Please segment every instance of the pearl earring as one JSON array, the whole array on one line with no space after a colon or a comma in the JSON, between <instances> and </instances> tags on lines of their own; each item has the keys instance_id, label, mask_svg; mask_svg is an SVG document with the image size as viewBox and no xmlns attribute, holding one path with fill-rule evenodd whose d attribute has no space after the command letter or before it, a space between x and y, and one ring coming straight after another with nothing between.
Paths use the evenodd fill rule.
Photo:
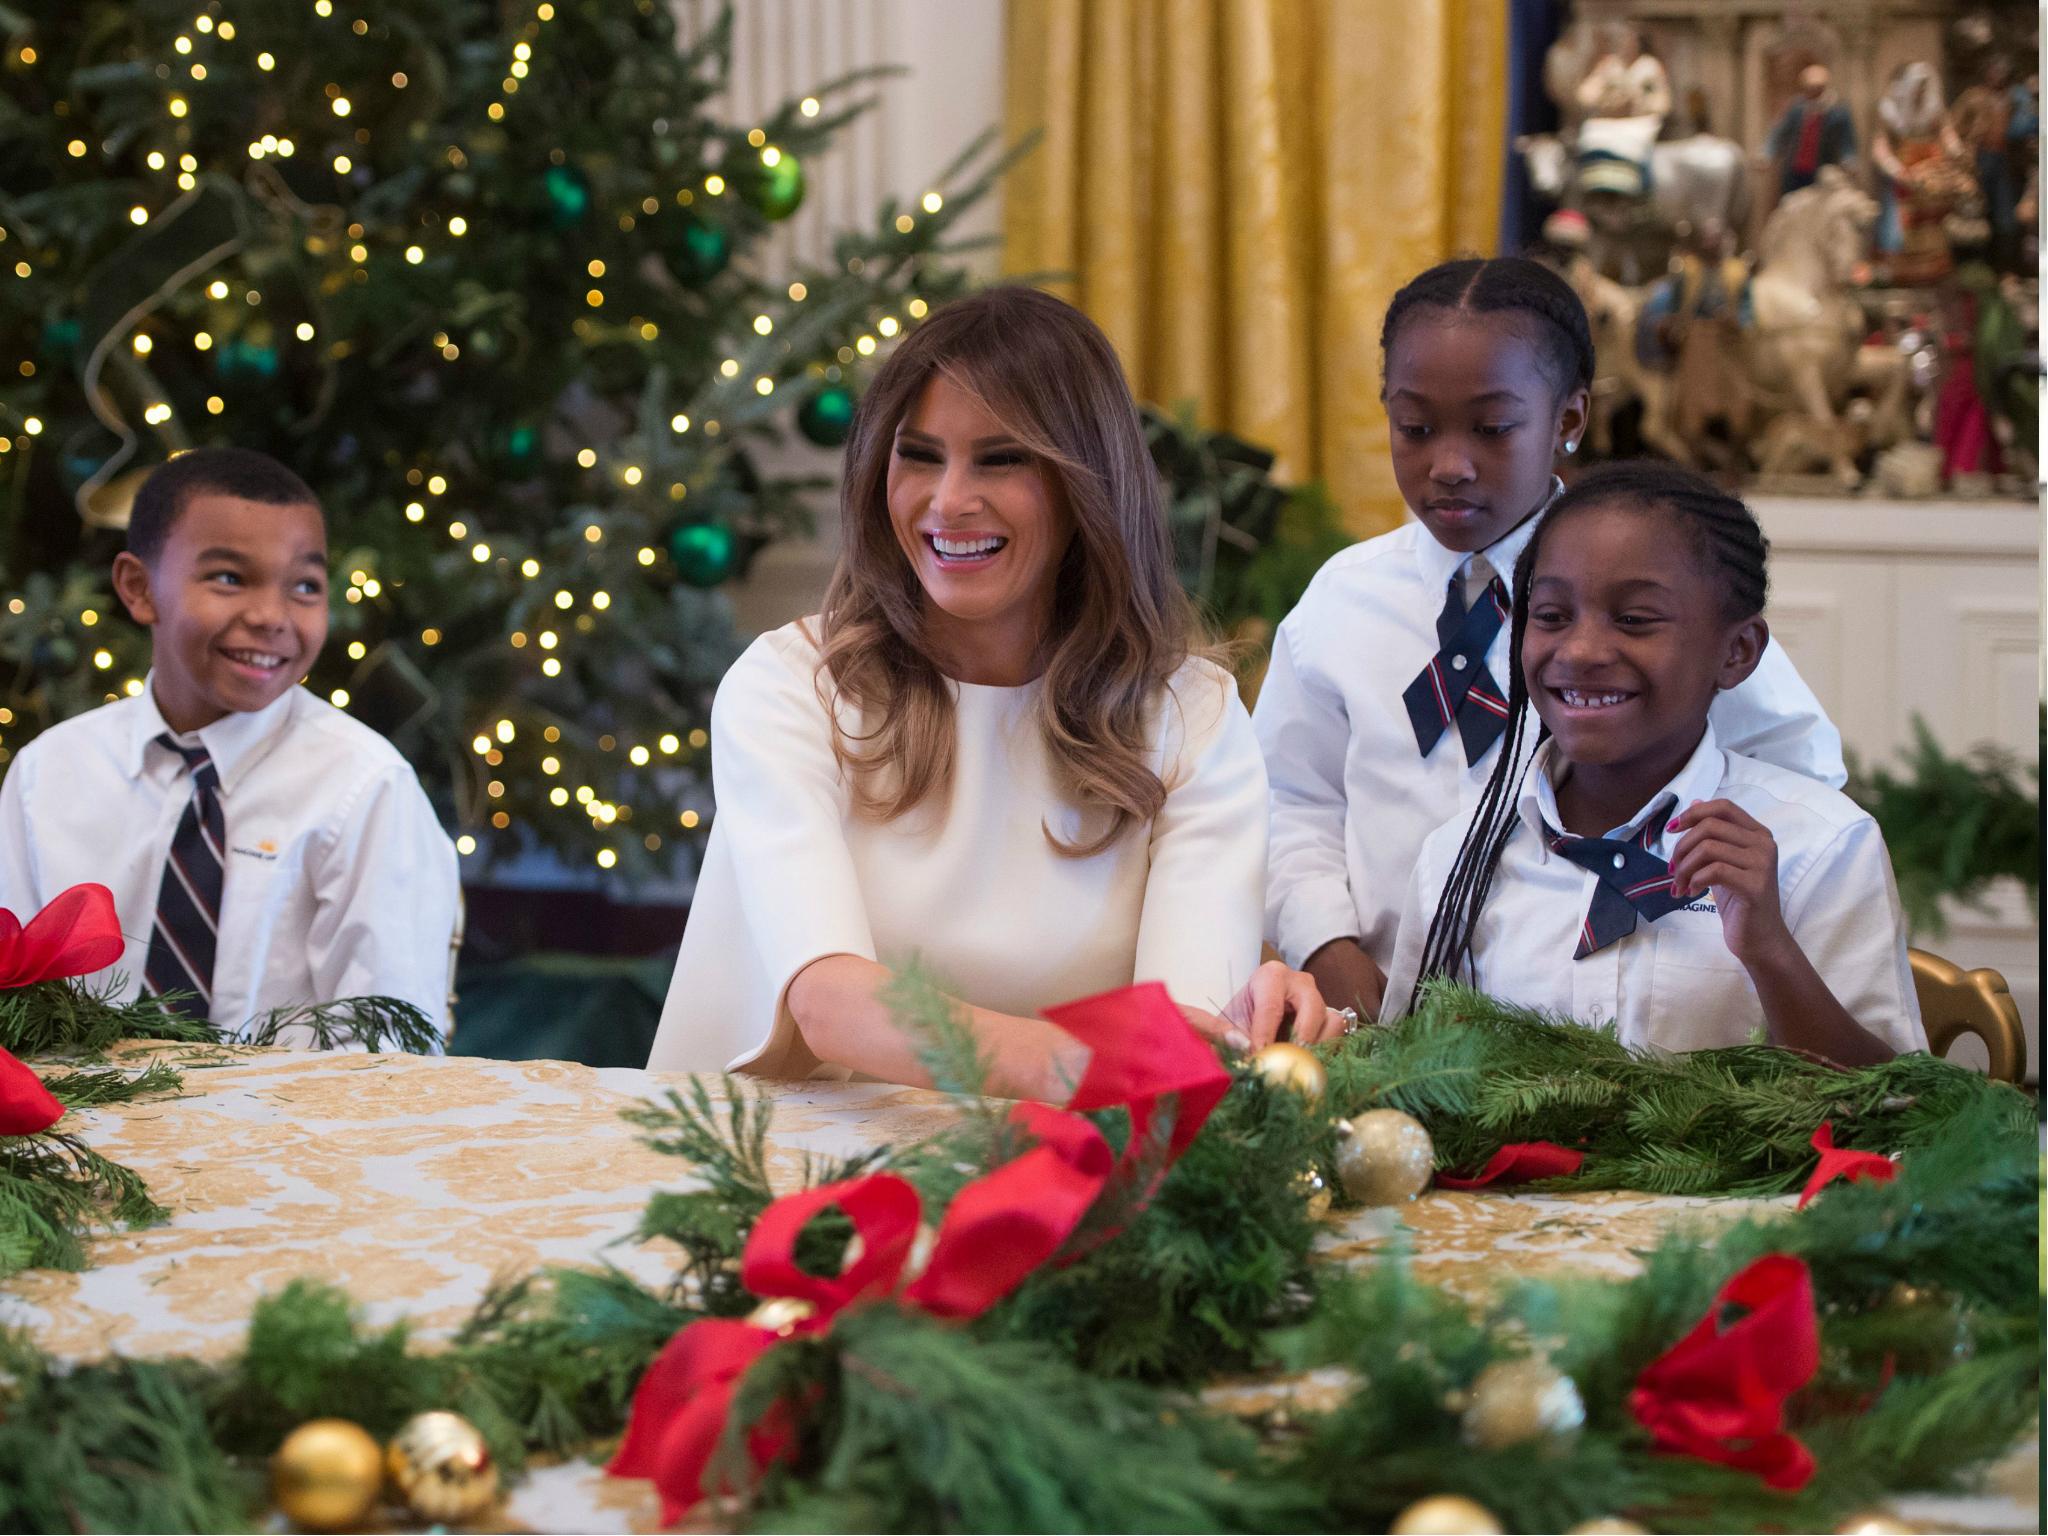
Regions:
<instances>
[{"instance_id":1,"label":"pearl earring","mask_svg":"<svg viewBox=\"0 0 2048 1536\"><path fill-rule=\"evenodd\" d=\"M1569 455L1575 453L1578 445L1576 441L1567 441L1564 446L1564 451Z\"/></svg>"}]
</instances>

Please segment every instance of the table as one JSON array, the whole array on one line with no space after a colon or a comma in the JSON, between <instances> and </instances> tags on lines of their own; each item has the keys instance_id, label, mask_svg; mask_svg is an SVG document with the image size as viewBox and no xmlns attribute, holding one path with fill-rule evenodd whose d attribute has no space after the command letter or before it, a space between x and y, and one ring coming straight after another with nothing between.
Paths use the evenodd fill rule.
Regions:
<instances>
[{"instance_id":1,"label":"table","mask_svg":"<svg viewBox=\"0 0 2048 1536\"><path fill-rule=\"evenodd\" d=\"M650 1194L686 1182L687 1165L646 1149L618 1112L688 1081L680 1075L565 1063L131 1045L117 1056L123 1067L166 1059L186 1072L180 1096L80 1112L81 1131L96 1150L138 1170L174 1218L161 1227L98 1239L91 1270L26 1272L0 1285L0 1326L26 1326L46 1350L81 1361L109 1354L219 1357L234 1351L254 1302L296 1277L315 1277L345 1288L377 1324L407 1318L425 1341L449 1335L496 1277L607 1259L646 1283L660 1283L674 1268L669 1245L629 1240ZM1579 1271L1626 1277L1638 1266L1632 1253L1681 1220L1727 1221L1749 1203L1616 1193L1564 1197L1436 1192L1397 1212L1369 1210L1332 1223L1323 1245L1334 1261L1364 1263L1405 1227L1419 1274L1476 1300L1501 1278ZM878 1083L775 1083L770 1165L793 1183L802 1156L918 1141L946 1126L953 1112L943 1095ZM586 1462L537 1469L513 1492L505 1515L513 1529L601 1531L659 1530L657 1507L647 1484L608 1480ZM2031 1462L2016 1490L1984 1500L1929 1502L1912 1515L1979 1530L2034 1529Z\"/></svg>"}]
</instances>

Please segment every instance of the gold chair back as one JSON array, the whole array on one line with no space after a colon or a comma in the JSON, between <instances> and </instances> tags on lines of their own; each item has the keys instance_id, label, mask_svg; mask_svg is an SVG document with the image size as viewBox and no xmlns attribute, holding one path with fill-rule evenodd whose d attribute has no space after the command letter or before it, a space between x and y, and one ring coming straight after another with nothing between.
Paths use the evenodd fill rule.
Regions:
<instances>
[{"instance_id":1,"label":"gold chair back","mask_svg":"<svg viewBox=\"0 0 2048 1536\"><path fill-rule=\"evenodd\" d=\"M452 1043L456 1026L456 1006L458 999L456 981L459 952L463 941L466 924L466 894L458 885L458 897L454 923L449 946L447 998L448 1033L446 1039Z\"/></svg>"},{"instance_id":2,"label":"gold chair back","mask_svg":"<svg viewBox=\"0 0 2048 1536\"><path fill-rule=\"evenodd\" d=\"M1974 1034L1982 1041L1988 1055L1987 1076L2015 1084L2022 1079L2026 1063L2025 1039L2017 1005L2003 976L1996 970L1982 968L1967 971L1938 955L1917 948L1908 950L1915 987L1932 1054L1945 1057L1959 1035Z\"/></svg>"}]
</instances>

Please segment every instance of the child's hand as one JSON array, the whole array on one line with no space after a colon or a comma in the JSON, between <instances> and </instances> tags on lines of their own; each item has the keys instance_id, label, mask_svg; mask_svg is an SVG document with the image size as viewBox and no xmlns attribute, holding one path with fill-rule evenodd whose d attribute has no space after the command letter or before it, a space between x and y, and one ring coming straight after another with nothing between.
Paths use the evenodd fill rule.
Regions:
<instances>
[{"instance_id":1,"label":"child's hand","mask_svg":"<svg viewBox=\"0 0 2048 1536\"><path fill-rule=\"evenodd\" d=\"M1747 967L1781 953L1791 940L1779 900L1776 843L1768 829L1726 799L1692 803L1670 818L1669 827L1683 832L1670 863L1674 896L1686 900L1710 890L1719 911L1725 941L1730 952Z\"/></svg>"}]
</instances>

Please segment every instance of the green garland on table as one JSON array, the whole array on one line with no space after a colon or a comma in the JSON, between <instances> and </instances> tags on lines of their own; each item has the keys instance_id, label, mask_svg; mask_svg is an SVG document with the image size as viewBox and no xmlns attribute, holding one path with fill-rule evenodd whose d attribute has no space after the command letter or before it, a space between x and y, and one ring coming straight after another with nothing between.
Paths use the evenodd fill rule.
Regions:
<instances>
[{"instance_id":1,"label":"green garland on table","mask_svg":"<svg viewBox=\"0 0 2048 1536\"><path fill-rule=\"evenodd\" d=\"M800 1404L797 1454L720 1517L744 1529L1374 1529L1414 1497L1456 1491L1482 1500L1513 1529L1552 1529L1605 1513L1671 1529L1821 1528L1888 1492L1944 1487L2006 1446L2032 1417L2040 1379L2034 1134L2018 1094L1941 1063L1910 1059L1848 1074L1761 1046L1662 1060L1631 1055L1603 1032L1563 1026L1444 988L1412 1019L1329 1048L1330 1094L1320 1109L1245 1072L1127 1230L960 1328L880 1305L848 1312L828 1334L771 1349L742 1383L723 1450L736 1455L747 1426L779 1400ZM419 1348L404 1327L365 1329L339 1292L302 1283L258 1303L242 1355L224 1363L121 1361L63 1365L16 1336L0 1358L0 1528L224 1530L258 1518L262 1459L298 1420L338 1413L383 1436L428 1406L465 1413L512 1470L530 1453L598 1452L621 1425L639 1373L681 1325L750 1305L733 1265L766 1200L767 1100L730 1083L722 1110L703 1087L629 1112L653 1144L692 1162L693 1191L656 1197L644 1225L684 1250L678 1283L655 1292L614 1271L557 1271L497 1288L445 1348ZM1639 1171L1692 1191L1790 1190L1812 1171L1811 1131L1829 1119L1841 1145L1905 1149L1896 1181L1835 1186L1813 1207L1665 1237L1635 1280L1520 1284L1477 1313L1420 1282L1398 1254L1359 1276L1310 1264L1315 1230L1291 1184L1333 1148L1330 1116L1380 1104L1407 1107L1428 1121L1445 1167L1473 1167L1508 1140L1584 1138L1589 1156L1570 1187L1608 1187ZM1696 1321L1726 1278L1766 1251L1807 1262L1821 1314L1822 1372L1792 1407L1821 1472L1796 1496L1771 1492L1742 1472L1652 1452L1625 1406L1637 1374ZM1588 1424L1569 1444L1489 1450L1465 1443L1455 1403L1487 1364L1524 1353L1538 1340L1579 1386ZM809 1167L817 1181L888 1165L936 1202L1007 1155L994 1110L968 1103L958 1125L930 1142ZM1335 1367L1363 1384L1326 1411L1258 1427L1188 1392L1222 1369ZM937 1002L898 1007L939 1032L934 1056L971 1075ZM836 1266L844 1234L817 1222L799 1255L808 1266ZM1121 1111L1097 1117L1114 1139L1128 1133Z\"/></svg>"},{"instance_id":2,"label":"green garland on table","mask_svg":"<svg viewBox=\"0 0 2048 1536\"><path fill-rule=\"evenodd\" d=\"M366 1049L432 1050L438 1046L438 1033L417 1008L394 998L367 997L314 1007L279 1009L267 1014L238 1039L208 1022L178 1014L157 996L117 1002L123 980L115 975L96 983L61 978L0 992L0 1048L20 1057L95 1063L122 1040L139 1039L189 1045L270 1044L286 1029L302 1030L318 1049L358 1042ZM139 1174L92 1151L78 1136L55 1127L38 1135L0 1136L0 1278L27 1268L81 1269L86 1264L85 1234L106 1221L140 1228L158 1223L170 1214L151 1198ZM156 1062L139 1071L69 1071L43 1076L43 1086L69 1111L173 1093L183 1084L179 1070Z\"/></svg>"}]
</instances>

